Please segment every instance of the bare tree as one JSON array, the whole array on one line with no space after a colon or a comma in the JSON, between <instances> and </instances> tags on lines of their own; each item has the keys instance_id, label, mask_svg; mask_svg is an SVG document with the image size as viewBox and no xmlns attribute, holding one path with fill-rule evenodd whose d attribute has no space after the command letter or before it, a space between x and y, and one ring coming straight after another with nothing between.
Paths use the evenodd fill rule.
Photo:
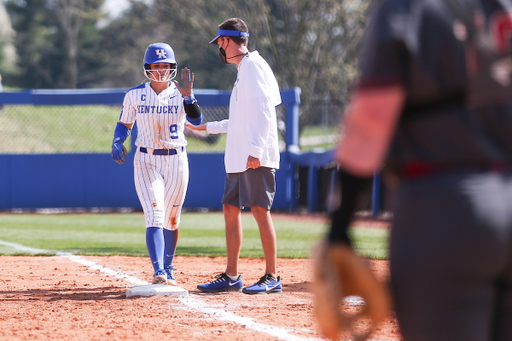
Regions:
<instances>
[{"instance_id":1,"label":"bare tree","mask_svg":"<svg viewBox=\"0 0 512 341\"><path fill-rule=\"evenodd\" d=\"M269 59L276 69L281 85L285 87L300 86L303 94L302 101L306 104L326 96L333 98L338 98L346 96L348 83L356 76L355 64L359 45L365 26L366 13L371 0L365 1L353 1L321 0L317 1L299 0L258 0L250 3L247 16L253 19L253 27L258 30L257 42L258 48L265 51Z\"/></svg>"},{"instance_id":2,"label":"bare tree","mask_svg":"<svg viewBox=\"0 0 512 341\"><path fill-rule=\"evenodd\" d=\"M65 58L64 63L64 69L66 77L66 88L76 88L78 79L78 61L77 63L79 44L79 36L85 20L87 19L98 20L101 16L98 11L99 1L95 0L49 0L49 6L55 14L63 35L64 39Z\"/></svg>"},{"instance_id":3,"label":"bare tree","mask_svg":"<svg viewBox=\"0 0 512 341\"><path fill-rule=\"evenodd\" d=\"M234 0L155 0L155 8L161 19L167 18L167 22L188 43L187 47L194 49L197 44L204 44L215 34L218 24L229 17L240 17L248 23L251 34L249 41L250 49L258 49L272 66L282 87L300 87L302 91L302 102L306 104L325 97L345 99L350 82L357 76L356 63L359 46L365 26L367 12L373 0L254 0L250 1Z\"/></svg>"},{"instance_id":4,"label":"bare tree","mask_svg":"<svg viewBox=\"0 0 512 341\"><path fill-rule=\"evenodd\" d=\"M15 39L15 33L12 27L10 18L3 4L0 1L0 71L8 70L11 72L15 65L16 53L13 43Z\"/></svg>"}]
</instances>

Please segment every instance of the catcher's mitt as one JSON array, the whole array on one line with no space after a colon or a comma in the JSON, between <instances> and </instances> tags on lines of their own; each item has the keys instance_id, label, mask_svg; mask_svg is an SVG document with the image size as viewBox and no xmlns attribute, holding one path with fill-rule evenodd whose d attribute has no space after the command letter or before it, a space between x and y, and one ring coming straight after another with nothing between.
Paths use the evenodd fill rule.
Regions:
<instances>
[{"instance_id":1,"label":"catcher's mitt","mask_svg":"<svg viewBox=\"0 0 512 341\"><path fill-rule=\"evenodd\" d=\"M379 283L368 267L354 252L350 246L343 244L332 244L324 240L315 247L313 256L314 276L313 291L316 297L315 312L318 324L324 336L331 340L337 340L341 332L348 332L355 341L366 340L377 325L388 316L391 307L389 291L383 283ZM351 315L343 310L343 298L349 296L360 296L365 302L361 311Z\"/></svg>"}]
</instances>

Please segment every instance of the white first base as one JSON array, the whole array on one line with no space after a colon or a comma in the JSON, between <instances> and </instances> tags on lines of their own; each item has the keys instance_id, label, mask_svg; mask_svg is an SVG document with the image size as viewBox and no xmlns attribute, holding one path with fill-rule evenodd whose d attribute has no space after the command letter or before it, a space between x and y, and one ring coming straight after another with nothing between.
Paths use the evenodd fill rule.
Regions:
<instances>
[{"instance_id":1,"label":"white first base","mask_svg":"<svg viewBox=\"0 0 512 341\"><path fill-rule=\"evenodd\" d=\"M188 296L188 291L180 287L176 286L161 284L147 284L149 285L144 285L126 289L126 297L137 296L162 296L175 295Z\"/></svg>"}]
</instances>

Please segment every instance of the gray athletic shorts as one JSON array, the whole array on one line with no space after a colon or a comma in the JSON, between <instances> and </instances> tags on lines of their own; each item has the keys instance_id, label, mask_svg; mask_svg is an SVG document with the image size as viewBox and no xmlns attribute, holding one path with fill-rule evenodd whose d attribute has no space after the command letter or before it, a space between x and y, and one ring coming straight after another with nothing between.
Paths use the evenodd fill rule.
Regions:
<instances>
[{"instance_id":1,"label":"gray athletic shorts","mask_svg":"<svg viewBox=\"0 0 512 341\"><path fill-rule=\"evenodd\" d=\"M241 173L228 173L226 176L224 193L222 203L240 208L258 206L265 208L270 210L274 199L276 189L275 176L276 169L264 167L260 167L255 169L249 169Z\"/></svg>"}]
</instances>

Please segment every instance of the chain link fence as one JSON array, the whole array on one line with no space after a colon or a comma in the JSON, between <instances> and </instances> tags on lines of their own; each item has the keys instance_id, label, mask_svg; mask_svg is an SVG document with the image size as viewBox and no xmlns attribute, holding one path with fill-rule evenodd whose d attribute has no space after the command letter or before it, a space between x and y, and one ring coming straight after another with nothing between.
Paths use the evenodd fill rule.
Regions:
<instances>
[{"instance_id":1,"label":"chain link fence","mask_svg":"<svg viewBox=\"0 0 512 341\"><path fill-rule=\"evenodd\" d=\"M121 110L121 105L80 105L64 106L4 105L0 110L0 154L49 154L72 153L109 153L115 125L119 118ZM224 152L226 138L225 134L208 135L204 132L197 132L186 128L185 133L188 141L187 152L192 153L201 153ZM228 118L228 106L207 106L202 108L205 122L221 120ZM282 152L285 148L286 106L279 106L277 111L280 130L280 146ZM129 148L131 144L130 139L125 145Z\"/></svg>"},{"instance_id":2,"label":"chain link fence","mask_svg":"<svg viewBox=\"0 0 512 341\"><path fill-rule=\"evenodd\" d=\"M119 117L121 106L97 105L74 106L18 105L4 105L0 112L0 154L42 154L67 153L109 152L116 122Z\"/></svg>"},{"instance_id":3,"label":"chain link fence","mask_svg":"<svg viewBox=\"0 0 512 341\"><path fill-rule=\"evenodd\" d=\"M186 128L185 133L188 143L187 150L188 154L192 152L199 153L224 152L225 148L226 136L225 134L215 134L209 135L205 132L199 132ZM220 121L229 117L229 110L228 106L201 106L203 114L203 122ZM285 140L286 132L286 105L281 105L276 108L279 136L279 145L280 151L286 150L286 144Z\"/></svg>"},{"instance_id":4,"label":"chain link fence","mask_svg":"<svg viewBox=\"0 0 512 341\"><path fill-rule=\"evenodd\" d=\"M109 153L115 125L119 118L121 110L121 105L4 105L0 110L0 154L49 154L72 153ZM311 104L307 110L301 110L299 128L299 146L306 151L315 148L323 148L328 149L334 147L338 139L338 123L341 116L341 104L333 102ZM185 133L188 141L187 152L192 153L224 153L226 134L211 135L186 128ZM201 106L205 122L221 120L228 118L228 106ZM285 138L286 134L286 105L279 105L277 109L280 151L286 150ZM131 146L129 141L124 145Z\"/></svg>"},{"instance_id":5,"label":"chain link fence","mask_svg":"<svg viewBox=\"0 0 512 341\"><path fill-rule=\"evenodd\" d=\"M330 149L334 148L339 140L339 127L340 121L343 115L344 103L337 101L318 101L310 104L310 105L301 107L301 112L299 120L299 145L301 150L305 151L317 148Z\"/></svg>"}]
</instances>

